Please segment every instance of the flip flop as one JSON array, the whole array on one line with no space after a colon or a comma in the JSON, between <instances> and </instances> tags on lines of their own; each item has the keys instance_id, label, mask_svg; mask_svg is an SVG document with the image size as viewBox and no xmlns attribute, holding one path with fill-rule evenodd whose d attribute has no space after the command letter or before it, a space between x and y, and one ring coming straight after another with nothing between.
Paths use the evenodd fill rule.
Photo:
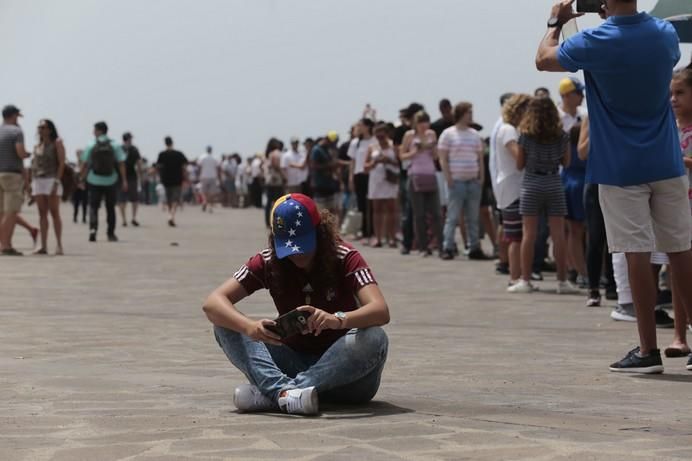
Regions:
<instances>
[{"instance_id":1,"label":"flip flop","mask_svg":"<svg viewBox=\"0 0 692 461\"><path fill-rule=\"evenodd\" d=\"M686 357L690 355L690 349L688 348L687 350L675 347L669 347L665 349L664 353L667 358L681 358Z\"/></svg>"}]
</instances>

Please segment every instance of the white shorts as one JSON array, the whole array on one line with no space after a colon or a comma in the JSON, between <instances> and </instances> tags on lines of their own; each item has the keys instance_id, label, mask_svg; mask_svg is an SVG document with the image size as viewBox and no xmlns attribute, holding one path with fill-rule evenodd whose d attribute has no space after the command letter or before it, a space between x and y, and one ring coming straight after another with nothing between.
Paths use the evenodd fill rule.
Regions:
<instances>
[{"instance_id":1,"label":"white shorts","mask_svg":"<svg viewBox=\"0 0 692 461\"><path fill-rule=\"evenodd\" d=\"M56 182L56 178L33 178L31 187L32 187L32 196L45 195L51 195L54 186ZM57 196L62 197L62 184L58 181L57 193L56 191Z\"/></svg>"}]
</instances>

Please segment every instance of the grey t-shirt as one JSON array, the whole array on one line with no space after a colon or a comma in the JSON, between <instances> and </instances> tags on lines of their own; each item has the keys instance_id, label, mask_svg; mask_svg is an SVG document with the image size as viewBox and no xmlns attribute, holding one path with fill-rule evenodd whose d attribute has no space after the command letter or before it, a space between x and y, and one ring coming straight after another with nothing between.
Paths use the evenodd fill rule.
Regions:
<instances>
[{"instance_id":1,"label":"grey t-shirt","mask_svg":"<svg viewBox=\"0 0 692 461\"><path fill-rule=\"evenodd\" d=\"M0 173L6 173L10 172L19 173L23 172L23 162L17 154L16 147L16 143L23 143L24 141L23 133L20 127L15 125L3 124L0 127Z\"/></svg>"}]
</instances>

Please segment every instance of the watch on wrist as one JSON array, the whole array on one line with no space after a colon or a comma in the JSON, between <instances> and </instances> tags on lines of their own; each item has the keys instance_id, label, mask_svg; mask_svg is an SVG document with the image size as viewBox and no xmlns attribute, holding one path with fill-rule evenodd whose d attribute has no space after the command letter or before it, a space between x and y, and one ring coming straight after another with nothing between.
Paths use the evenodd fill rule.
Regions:
<instances>
[{"instance_id":1,"label":"watch on wrist","mask_svg":"<svg viewBox=\"0 0 692 461\"><path fill-rule=\"evenodd\" d=\"M553 16L548 20L547 27L550 28L561 28L563 25L559 18L557 16Z\"/></svg>"},{"instance_id":2,"label":"watch on wrist","mask_svg":"<svg viewBox=\"0 0 692 461\"><path fill-rule=\"evenodd\" d=\"M343 327L345 323L346 319L346 314L340 310L333 315L340 321L340 327Z\"/></svg>"}]
</instances>

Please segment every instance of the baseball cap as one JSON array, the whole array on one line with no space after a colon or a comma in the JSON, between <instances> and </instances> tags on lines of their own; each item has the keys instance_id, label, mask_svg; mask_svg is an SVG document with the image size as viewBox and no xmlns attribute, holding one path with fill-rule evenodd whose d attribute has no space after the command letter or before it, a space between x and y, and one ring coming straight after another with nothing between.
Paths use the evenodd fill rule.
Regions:
<instances>
[{"instance_id":1,"label":"baseball cap","mask_svg":"<svg viewBox=\"0 0 692 461\"><path fill-rule=\"evenodd\" d=\"M339 136L337 132L333 130L331 131L329 131L327 135L327 139L331 142L336 142L339 138Z\"/></svg>"},{"instance_id":2,"label":"baseball cap","mask_svg":"<svg viewBox=\"0 0 692 461\"><path fill-rule=\"evenodd\" d=\"M299 255L311 253L316 250L316 229L321 220L317 207L312 199L302 194L295 193L285 195L274 202L271 214L271 227L277 259L283 259L292 255Z\"/></svg>"},{"instance_id":3,"label":"baseball cap","mask_svg":"<svg viewBox=\"0 0 692 461\"><path fill-rule=\"evenodd\" d=\"M561 80L559 84L559 92L561 96L573 92L583 93L585 88L585 87L579 79L575 77L569 77Z\"/></svg>"},{"instance_id":4,"label":"baseball cap","mask_svg":"<svg viewBox=\"0 0 692 461\"><path fill-rule=\"evenodd\" d=\"M11 105L7 105L3 108L2 113L3 118L11 117L12 116L16 114L20 116L22 116L20 109L15 106L10 104Z\"/></svg>"}]
</instances>

